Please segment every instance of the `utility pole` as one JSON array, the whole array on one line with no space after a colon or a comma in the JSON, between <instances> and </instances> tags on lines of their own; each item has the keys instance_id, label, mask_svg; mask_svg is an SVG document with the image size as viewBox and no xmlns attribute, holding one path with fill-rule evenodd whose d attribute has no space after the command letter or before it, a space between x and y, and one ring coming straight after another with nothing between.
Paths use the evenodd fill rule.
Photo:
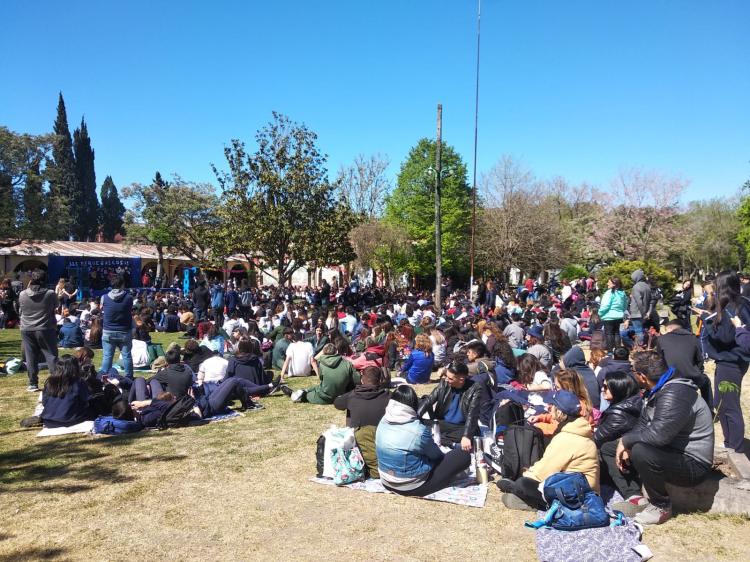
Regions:
<instances>
[{"instance_id":1,"label":"utility pole","mask_svg":"<svg viewBox=\"0 0 750 562\"><path fill-rule=\"evenodd\" d=\"M441 232L441 151L442 129L442 104L437 104L437 129L436 152L435 185L435 233L436 255L436 278L435 299L436 313L439 317L441 313L442 301L441 291L442 281L442 255Z\"/></svg>"},{"instance_id":2,"label":"utility pole","mask_svg":"<svg viewBox=\"0 0 750 562\"><path fill-rule=\"evenodd\" d=\"M480 32L481 10L481 0L478 0L477 17L477 53L476 76L475 99L474 147L473 162L473 178L472 201L471 235L470 246L470 274L469 297L471 299L471 293L474 282L475 242L476 226L476 211L477 189L476 183L477 167L478 118L479 90L480 49Z\"/></svg>"}]
</instances>

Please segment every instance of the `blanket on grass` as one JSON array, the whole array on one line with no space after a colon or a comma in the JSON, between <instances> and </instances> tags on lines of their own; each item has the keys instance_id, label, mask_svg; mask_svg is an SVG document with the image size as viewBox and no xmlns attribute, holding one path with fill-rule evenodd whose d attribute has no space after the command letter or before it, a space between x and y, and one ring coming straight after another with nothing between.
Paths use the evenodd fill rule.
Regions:
<instances>
[{"instance_id":1,"label":"blanket on grass","mask_svg":"<svg viewBox=\"0 0 750 562\"><path fill-rule=\"evenodd\" d=\"M35 437L44 437L55 436L78 433L85 433L94 435L98 437L103 435L94 433L94 421L85 421L73 426L56 428L43 428ZM187 426L204 425L210 423L226 421L243 416L243 412L231 411L200 420L196 419Z\"/></svg>"},{"instance_id":2,"label":"blanket on grass","mask_svg":"<svg viewBox=\"0 0 750 562\"><path fill-rule=\"evenodd\" d=\"M444 489L427 496L421 499L438 501L478 508L484 508L487 494L487 485L475 484L475 480L471 478L456 482L452 486ZM363 482L357 482L344 486L351 489L374 493L392 493L384 488L379 479L370 479ZM309 481L324 485L335 486L332 479L312 477Z\"/></svg>"}]
</instances>

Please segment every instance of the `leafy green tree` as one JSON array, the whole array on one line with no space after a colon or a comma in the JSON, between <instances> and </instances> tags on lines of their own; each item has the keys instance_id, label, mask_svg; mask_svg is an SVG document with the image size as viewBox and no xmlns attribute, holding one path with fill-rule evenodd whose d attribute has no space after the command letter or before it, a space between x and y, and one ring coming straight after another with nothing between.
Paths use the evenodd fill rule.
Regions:
<instances>
[{"instance_id":1,"label":"leafy green tree","mask_svg":"<svg viewBox=\"0 0 750 562\"><path fill-rule=\"evenodd\" d=\"M208 184L191 182L174 175L172 182L165 182L158 171L151 185L133 184L122 190L126 198L133 201L133 208L126 216L127 242L154 244L159 258L157 277L160 277L163 267L163 251L168 250L185 256L204 266L214 266L223 255L214 251L212 247L215 233L220 227L220 221L217 213L218 199L212 186Z\"/></svg>"},{"instance_id":2,"label":"leafy green tree","mask_svg":"<svg viewBox=\"0 0 750 562\"><path fill-rule=\"evenodd\" d=\"M257 151L248 154L243 141L235 139L224 150L230 171L221 171L212 166L222 190L221 227L215 231L213 246L224 255L242 254L250 261L259 260L262 271L275 270L279 285L287 284L295 271L308 264L342 263L351 259L352 251L348 236L351 225L350 211L335 202L334 187L327 179L326 157L316 146L317 135L304 125L293 122L286 116L273 112L273 120L256 133Z\"/></svg>"},{"instance_id":3,"label":"leafy green tree","mask_svg":"<svg viewBox=\"0 0 750 562\"><path fill-rule=\"evenodd\" d=\"M105 241L109 242L113 242L117 234L123 234L123 220L125 213L125 208L121 201L116 187L111 176L107 176L104 181L101 188L101 215L102 233Z\"/></svg>"},{"instance_id":4,"label":"leafy green tree","mask_svg":"<svg viewBox=\"0 0 750 562\"><path fill-rule=\"evenodd\" d=\"M50 222L42 219L44 204L43 186L45 179L45 168L50 148L50 137L45 135L37 136L16 133L0 125L0 194L0 241L0 245L5 246L15 245L26 240L46 240L54 237L54 233L50 227Z\"/></svg>"},{"instance_id":5,"label":"leafy green tree","mask_svg":"<svg viewBox=\"0 0 750 562\"><path fill-rule=\"evenodd\" d=\"M407 270L422 275L432 275L435 271L435 227L434 198L435 142L424 137L411 149L407 158L402 164L394 191L387 197L384 216L386 223L404 230L412 246ZM467 181L467 169L460 156L452 146L442 143L441 217L442 237L443 271L453 275L464 272L467 266L471 216L471 189Z\"/></svg>"},{"instance_id":6,"label":"leafy green tree","mask_svg":"<svg viewBox=\"0 0 750 562\"><path fill-rule=\"evenodd\" d=\"M76 175L78 188L75 204L70 209L73 220L73 232L76 239L90 241L95 239L99 230L99 217L100 217L94 161L95 156L91 144L86 123L82 117L81 126L74 131L73 136Z\"/></svg>"},{"instance_id":7,"label":"leafy green tree","mask_svg":"<svg viewBox=\"0 0 750 562\"><path fill-rule=\"evenodd\" d=\"M395 280L398 275L406 271L411 257L411 243L402 229L389 224L382 220L372 219L355 226L350 235L351 241L357 256L357 264L364 268L371 268L377 272L383 272L385 280L391 288L395 288Z\"/></svg>"},{"instance_id":8,"label":"leafy green tree","mask_svg":"<svg viewBox=\"0 0 750 562\"><path fill-rule=\"evenodd\" d=\"M60 92L58 103L56 120L53 129L52 152L54 162L48 168L48 175L50 184L48 198L46 220L50 221L57 236L66 239L74 236L71 212L80 199L72 141L67 119L66 109L63 97Z\"/></svg>"}]
</instances>

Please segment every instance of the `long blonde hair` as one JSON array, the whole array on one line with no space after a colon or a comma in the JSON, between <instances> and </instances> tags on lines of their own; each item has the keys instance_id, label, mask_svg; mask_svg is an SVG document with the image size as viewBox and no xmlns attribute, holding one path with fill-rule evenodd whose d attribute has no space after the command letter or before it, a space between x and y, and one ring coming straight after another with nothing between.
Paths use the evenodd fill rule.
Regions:
<instances>
[{"instance_id":1,"label":"long blonde hair","mask_svg":"<svg viewBox=\"0 0 750 562\"><path fill-rule=\"evenodd\" d=\"M561 390L565 390L574 393L583 404L581 415L586 418L593 410L593 406L589 395L582 378L577 371L570 369L562 369L555 374L555 383L559 386Z\"/></svg>"}]
</instances>

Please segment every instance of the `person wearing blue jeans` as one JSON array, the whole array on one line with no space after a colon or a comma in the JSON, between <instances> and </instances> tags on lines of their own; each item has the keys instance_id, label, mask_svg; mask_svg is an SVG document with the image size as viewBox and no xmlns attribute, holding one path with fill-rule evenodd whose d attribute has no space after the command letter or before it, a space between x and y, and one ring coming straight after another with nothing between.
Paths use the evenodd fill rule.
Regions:
<instances>
[{"instance_id":1,"label":"person wearing blue jeans","mask_svg":"<svg viewBox=\"0 0 750 562\"><path fill-rule=\"evenodd\" d=\"M124 289L125 283L122 276L116 276L112 281L112 289L102 298L103 316L103 326L102 339L103 357L100 371L108 372L111 367L116 349L120 349L126 376L132 378L133 374L132 345L132 318L133 300L131 295Z\"/></svg>"}]
</instances>

